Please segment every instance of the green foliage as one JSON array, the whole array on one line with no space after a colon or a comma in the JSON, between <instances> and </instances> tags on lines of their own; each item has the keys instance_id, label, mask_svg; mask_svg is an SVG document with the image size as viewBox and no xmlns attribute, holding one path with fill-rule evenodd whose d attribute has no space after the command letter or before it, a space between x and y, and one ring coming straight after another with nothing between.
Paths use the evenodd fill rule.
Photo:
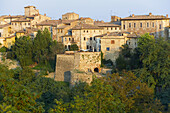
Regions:
<instances>
[{"instance_id":1,"label":"green foliage","mask_svg":"<svg viewBox=\"0 0 170 113\"><path fill-rule=\"evenodd\" d=\"M70 48L70 51L78 51L79 49L77 45L78 44L72 44Z\"/></svg>"},{"instance_id":2,"label":"green foliage","mask_svg":"<svg viewBox=\"0 0 170 113\"><path fill-rule=\"evenodd\" d=\"M0 52L7 52L8 49L4 46L0 48Z\"/></svg>"},{"instance_id":3,"label":"green foliage","mask_svg":"<svg viewBox=\"0 0 170 113\"><path fill-rule=\"evenodd\" d=\"M31 39L29 37L23 36L24 37L17 38L15 44L12 48L12 53L15 59L16 58L20 63L21 67L27 66L32 64L33 63L32 59L33 55L32 51L33 47L33 43Z\"/></svg>"}]
</instances>

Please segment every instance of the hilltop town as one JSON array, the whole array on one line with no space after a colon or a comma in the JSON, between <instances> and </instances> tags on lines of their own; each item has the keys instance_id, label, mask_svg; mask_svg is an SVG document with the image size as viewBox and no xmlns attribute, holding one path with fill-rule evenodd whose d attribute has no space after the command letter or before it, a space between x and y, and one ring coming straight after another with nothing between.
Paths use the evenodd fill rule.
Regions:
<instances>
[{"instance_id":1,"label":"hilltop town","mask_svg":"<svg viewBox=\"0 0 170 113\"><path fill-rule=\"evenodd\" d=\"M35 86L40 87L44 85L44 91L49 89L49 94L53 97L52 101L56 100L56 103L44 100L45 107L39 106L37 110L27 107L33 112L37 112L45 109L45 113L49 110L52 112L65 112L70 110L76 112L87 110L95 111L103 113L107 108L109 113L115 109L120 112L126 111L126 112L147 112L145 111L155 112L162 110L162 105L166 105L164 111L168 110L169 101L164 100L170 96L161 97L159 94L163 93L167 94L169 86L168 79L169 81L169 53L170 25L170 19L167 14L163 15L155 15L151 13L145 15L131 14L130 16L123 18L115 15L110 17L111 19L109 23L102 20L95 20L89 17L81 17L73 11L62 15L58 20L53 20L45 14L40 14L38 9L34 6L25 6L25 15L0 15L0 65L0 69L4 75L10 75L11 79L9 80L17 79L16 84L19 84L42 93L38 88L37 89L28 83L34 81L33 85L37 84L41 84L41 86ZM114 92L116 95L114 88L118 91L120 97L113 97L118 100L114 100L112 97L108 97L113 102L117 101L118 108L110 109L109 105L102 108L101 101L107 104L103 99ZM89 110L85 107L81 109L76 108L77 104L76 102L81 100L81 99L89 105ZM87 97L92 99L97 103L97 107L91 108L90 107L91 100L87 102L85 100L87 93ZM140 90L135 98L128 97L130 92L138 89ZM62 97L62 93L54 89L50 89L53 86L48 86L50 82L64 92ZM100 87L103 95L106 95L101 98L93 90L97 90L96 92L100 92ZM44 99L51 98L46 92L42 98ZM73 106L69 103L69 106L65 103L73 101L70 100L75 100ZM57 99L51 92L53 90L57 92ZM57 108L56 106L51 108L51 105L58 105L61 107ZM156 100L155 97L159 98L163 104ZM17 106L14 110L19 110L21 109ZM108 83L114 89L108 87ZM127 100L136 101L134 102L128 102ZM42 83L45 82L48 88ZM80 94L82 90L85 94ZM126 91L122 90L125 86ZM6 64L12 64L12 67ZM36 102L38 100L34 99L32 100ZM140 103L146 103L146 106L142 104ZM16 63L8 63L13 61ZM94 100L98 98L100 101ZM63 102L59 100L63 98ZM2 77L2 82L5 77ZM94 95L89 93L90 92L94 93ZM86 82L88 86L84 85ZM1 89L0 91L0 98L1 96ZM132 84L128 86L130 82ZM150 98L147 100L147 96ZM119 104L119 98L121 101ZM38 102L42 102L39 99ZM83 105L79 106L86 106L79 102ZM2 111L1 106L0 111Z\"/></svg>"}]
</instances>

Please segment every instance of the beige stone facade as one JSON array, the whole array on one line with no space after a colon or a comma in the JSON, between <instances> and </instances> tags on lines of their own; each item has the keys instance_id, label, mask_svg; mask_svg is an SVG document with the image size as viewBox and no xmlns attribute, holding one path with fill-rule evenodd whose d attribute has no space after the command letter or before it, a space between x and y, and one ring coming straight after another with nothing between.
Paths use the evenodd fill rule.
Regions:
<instances>
[{"instance_id":1,"label":"beige stone facade","mask_svg":"<svg viewBox=\"0 0 170 113\"><path fill-rule=\"evenodd\" d=\"M100 52L76 52L72 54L67 55L69 54L63 54L57 55L55 76L55 80L59 81L63 81L70 82L70 79L72 82L76 80L77 82L83 78L85 81L86 79L89 80L89 78L91 83L92 75L90 74L85 74L91 72L91 73L95 72L99 72L101 71L100 67L101 63L101 56ZM81 74L82 72L83 74ZM85 75L87 76L84 76Z\"/></svg>"},{"instance_id":2,"label":"beige stone facade","mask_svg":"<svg viewBox=\"0 0 170 113\"><path fill-rule=\"evenodd\" d=\"M63 15L62 16L62 20L74 20L79 19L79 14L74 13L74 12L70 13L67 13Z\"/></svg>"},{"instance_id":3,"label":"beige stone facade","mask_svg":"<svg viewBox=\"0 0 170 113\"><path fill-rule=\"evenodd\" d=\"M25 9L25 16L30 16L39 15L39 10L37 10L35 6L28 6L24 7Z\"/></svg>"},{"instance_id":4,"label":"beige stone facade","mask_svg":"<svg viewBox=\"0 0 170 113\"><path fill-rule=\"evenodd\" d=\"M136 15L132 14L131 16L124 18L121 19L121 27L123 32L135 32L139 34L142 34L149 33L155 36L156 38L162 36L160 37L164 37L165 35L165 27L169 26L169 19L167 14L166 16L160 15L152 15L152 13L149 13L149 15Z\"/></svg>"},{"instance_id":5,"label":"beige stone facade","mask_svg":"<svg viewBox=\"0 0 170 113\"><path fill-rule=\"evenodd\" d=\"M88 24L82 24L78 25L73 28L72 29L72 37L80 49L85 50L89 49L90 50L96 49L95 43L95 39L94 36L103 34L103 29L97 26L92 25Z\"/></svg>"},{"instance_id":6,"label":"beige stone facade","mask_svg":"<svg viewBox=\"0 0 170 113\"><path fill-rule=\"evenodd\" d=\"M117 32L113 32L111 33L107 33L102 35L96 36L96 38L100 38L101 42L101 50L103 54L104 59L108 60L110 59L114 64L115 62L115 61L119 55L120 47L121 49L122 45L127 44L129 45L129 47L134 49L137 45L136 46L137 42L137 35L131 33Z\"/></svg>"}]
</instances>

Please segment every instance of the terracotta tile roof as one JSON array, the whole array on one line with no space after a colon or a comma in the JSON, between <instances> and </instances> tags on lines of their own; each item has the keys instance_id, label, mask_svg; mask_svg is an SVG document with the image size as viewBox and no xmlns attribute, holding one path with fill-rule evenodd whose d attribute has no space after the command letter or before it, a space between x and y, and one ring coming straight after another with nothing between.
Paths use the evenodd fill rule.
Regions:
<instances>
[{"instance_id":1,"label":"terracotta tile roof","mask_svg":"<svg viewBox=\"0 0 170 113\"><path fill-rule=\"evenodd\" d=\"M122 36L122 34L127 34L127 37L130 38L137 38L139 36L135 33L123 32L109 32L111 33L107 33L100 35L95 36L95 37L99 37L110 36Z\"/></svg>"},{"instance_id":2,"label":"terracotta tile roof","mask_svg":"<svg viewBox=\"0 0 170 113\"><path fill-rule=\"evenodd\" d=\"M11 15L4 17L5 19L14 18L20 18L25 16L22 15L10 16Z\"/></svg>"},{"instance_id":3,"label":"terracotta tile roof","mask_svg":"<svg viewBox=\"0 0 170 113\"><path fill-rule=\"evenodd\" d=\"M39 29L38 28L28 27L27 26L26 31L35 32L37 32Z\"/></svg>"},{"instance_id":4,"label":"terracotta tile roof","mask_svg":"<svg viewBox=\"0 0 170 113\"><path fill-rule=\"evenodd\" d=\"M3 24L5 25L0 25L0 29L4 28L5 27L10 26L10 24Z\"/></svg>"},{"instance_id":5,"label":"terracotta tile roof","mask_svg":"<svg viewBox=\"0 0 170 113\"><path fill-rule=\"evenodd\" d=\"M151 15L153 14L145 15L134 15L134 14L128 17L120 19L123 20L156 20L159 19L157 20L164 19L170 19L168 17L161 15Z\"/></svg>"},{"instance_id":6,"label":"terracotta tile roof","mask_svg":"<svg viewBox=\"0 0 170 113\"><path fill-rule=\"evenodd\" d=\"M11 21L12 22L29 22L32 21L25 18L19 18L19 19Z\"/></svg>"},{"instance_id":7,"label":"terracotta tile roof","mask_svg":"<svg viewBox=\"0 0 170 113\"><path fill-rule=\"evenodd\" d=\"M78 21L76 20L62 20L60 21L64 24L71 24L73 22Z\"/></svg>"},{"instance_id":8,"label":"terracotta tile roof","mask_svg":"<svg viewBox=\"0 0 170 113\"><path fill-rule=\"evenodd\" d=\"M24 30L20 30L15 33L25 33L25 31Z\"/></svg>"},{"instance_id":9,"label":"terracotta tile roof","mask_svg":"<svg viewBox=\"0 0 170 113\"><path fill-rule=\"evenodd\" d=\"M34 6L27 6L23 8L28 8L32 7L37 8Z\"/></svg>"},{"instance_id":10,"label":"terracotta tile roof","mask_svg":"<svg viewBox=\"0 0 170 113\"><path fill-rule=\"evenodd\" d=\"M70 25L64 25L57 27L57 29L63 29L69 26Z\"/></svg>"},{"instance_id":11,"label":"terracotta tile roof","mask_svg":"<svg viewBox=\"0 0 170 113\"><path fill-rule=\"evenodd\" d=\"M87 29L103 29L99 27L94 25L86 24L81 24L79 25L78 25L72 28L74 30Z\"/></svg>"},{"instance_id":12,"label":"terracotta tile roof","mask_svg":"<svg viewBox=\"0 0 170 113\"><path fill-rule=\"evenodd\" d=\"M77 13L72 12L68 12L68 13L62 15L64 15L75 14ZM79 14L77 14L77 15L78 15Z\"/></svg>"},{"instance_id":13,"label":"terracotta tile roof","mask_svg":"<svg viewBox=\"0 0 170 113\"><path fill-rule=\"evenodd\" d=\"M60 20L48 20L44 21L35 25L39 26L57 26L57 25L62 23L62 21Z\"/></svg>"},{"instance_id":14,"label":"terracotta tile roof","mask_svg":"<svg viewBox=\"0 0 170 113\"><path fill-rule=\"evenodd\" d=\"M84 20L89 19L94 20L89 17L82 17L80 18L78 19L80 20Z\"/></svg>"},{"instance_id":15,"label":"terracotta tile roof","mask_svg":"<svg viewBox=\"0 0 170 113\"><path fill-rule=\"evenodd\" d=\"M13 36L9 36L4 39L6 39L15 37L15 35L11 35Z\"/></svg>"}]
</instances>

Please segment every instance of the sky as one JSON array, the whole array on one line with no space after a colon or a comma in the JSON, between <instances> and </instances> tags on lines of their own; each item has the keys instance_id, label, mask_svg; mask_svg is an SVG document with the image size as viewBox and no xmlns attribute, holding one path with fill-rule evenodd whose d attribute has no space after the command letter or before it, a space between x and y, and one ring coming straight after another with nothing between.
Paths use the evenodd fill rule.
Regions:
<instances>
[{"instance_id":1,"label":"sky","mask_svg":"<svg viewBox=\"0 0 170 113\"><path fill-rule=\"evenodd\" d=\"M50 17L53 19L57 19L62 18L62 14L64 14L68 12L74 12L80 15L80 17L90 17L95 20L103 20L109 22L111 19L111 15L115 15L123 18L128 16L131 14L140 15L149 14L149 12L152 12L152 14L157 15L164 15L168 14L170 18L170 0L0 0L0 16L3 15L24 15L24 7L30 5L32 5L39 9L41 15L45 13Z\"/></svg>"}]
</instances>

